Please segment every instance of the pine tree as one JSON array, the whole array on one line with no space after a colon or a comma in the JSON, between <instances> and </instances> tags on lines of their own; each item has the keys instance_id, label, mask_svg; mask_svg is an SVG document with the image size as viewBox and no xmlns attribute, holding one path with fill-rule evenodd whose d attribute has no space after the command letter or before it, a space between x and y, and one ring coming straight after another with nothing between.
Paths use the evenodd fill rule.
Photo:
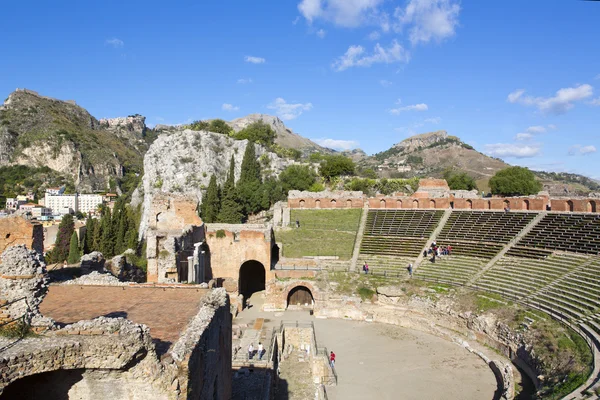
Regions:
<instances>
[{"instance_id":1,"label":"pine tree","mask_svg":"<svg viewBox=\"0 0 600 400\"><path fill-rule=\"evenodd\" d=\"M62 262L66 260L69 254L71 238L73 234L74 230L74 224L72 215L66 214L62 219L59 225L56 239L55 246L52 250L49 255L49 261L57 263Z\"/></svg>"},{"instance_id":2,"label":"pine tree","mask_svg":"<svg viewBox=\"0 0 600 400\"><path fill-rule=\"evenodd\" d=\"M75 264L79 263L81 256L79 248L78 238L77 234L74 230L71 236L68 258L67 260L68 264Z\"/></svg>"},{"instance_id":3,"label":"pine tree","mask_svg":"<svg viewBox=\"0 0 600 400\"><path fill-rule=\"evenodd\" d=\"M222 223L229 223L236 224L241 223L243 215L241 206L238 202L236 196L236 192L233 190L229 190L225 195L223 199L221 204L221 208L220 212L218 216L218 221Z\"/></svg>"},{"instance_id":4,"label":"pine tree","mask_svg":"<svg viewBox=\"0 0 600 400\"><path fill-rule=\"evenodd\" d=\"M93 241L95 232L96 224L96 220L90 217L88 217L86 221L86 230L84 243L83 250L83 254L88 254L96 249L92 246L94 246Z\"/></svg>"},{"instance_id":5,"label":"pine tree","mask_svg":"<svg viewBox=\"0 0 600 400\"><path fill-rule=\"evenodd\" d=\"M255 143L249 142L245 151L241 167L241 173L240 178L237 184L237 196L239 203L242 207L242 212L247 215L261 210L262 196L262 187L260 163L257 161L254 144Z\"/></svg>"},{"instance_id":6,"label":"pine tree","mask_svg":"<svg viewBox=\"0 0 600 400\"><path fill-rule=\"evenodd\" d=\"M131 249L136 250L138 245L138 231L133 213L131 209L128 207L126 211L128 215L127 219L128 221L127 233L126 231L125 237L126 249Z\"/></svg>"},{"instance_id":7,"label":"pine tree","mask_svg":"<svg viewBox=\"0 0 600 400\"><path fill-rule=\"evenodd\" d=\"M217 222L217 218L219 213L220 205L220 197L219 193L220 191L217 182L216 177L212 174L209 185L206 192L201 205L201 217L204 222L209 223Z\"/></svg>"}]
</instances>

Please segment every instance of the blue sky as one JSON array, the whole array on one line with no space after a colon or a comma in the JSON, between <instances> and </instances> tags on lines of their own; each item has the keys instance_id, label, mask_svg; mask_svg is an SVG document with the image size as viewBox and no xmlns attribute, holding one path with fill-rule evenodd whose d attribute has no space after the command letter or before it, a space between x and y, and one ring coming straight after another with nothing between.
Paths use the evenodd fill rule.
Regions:
<instances>
[{"instance_id":1,"label":"blue sky","mask_svg":"<svg viewBox=\"0 0 600 400\"><path fill-rule=\"evenodd\" d=\"M498 1L462 0L295 0L195 2L119 1L58 1L9 2L3 5L0 48L0 91L5 97L16 88L25 87L53 97L75 100L98 118L141 113L150 125L219 117L228 120L257 112L278 115L297 133L336 148L360 147L370 154L383 150L413 134L445 129L485 153L536 169L576 172L600 179L600 41L600 2L569 0L514 0Z\"/></svg>"}]
</instances>

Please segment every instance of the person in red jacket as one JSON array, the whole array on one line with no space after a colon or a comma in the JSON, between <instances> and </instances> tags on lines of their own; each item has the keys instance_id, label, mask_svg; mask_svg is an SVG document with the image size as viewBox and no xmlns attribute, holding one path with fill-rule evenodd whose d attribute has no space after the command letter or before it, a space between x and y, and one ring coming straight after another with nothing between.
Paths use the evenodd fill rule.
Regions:
<instances>
[{"instance_id":1,"label":"person in red jacket","mask_svg":"<svg viewBox=\"0 0 600 400\"><path fill-rule=\"evenodd\" d=\"M335 362L336 356L334 352L332 350L330 353L330 362L332 369L335 365Z\"/></svg>"}]
</instances>

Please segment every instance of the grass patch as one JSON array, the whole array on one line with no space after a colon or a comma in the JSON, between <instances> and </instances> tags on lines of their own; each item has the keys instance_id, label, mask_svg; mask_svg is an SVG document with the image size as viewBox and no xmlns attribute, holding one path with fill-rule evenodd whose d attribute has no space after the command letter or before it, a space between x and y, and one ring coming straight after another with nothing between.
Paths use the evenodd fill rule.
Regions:
<instances>
[{"instance_id":1,"label":"grass patch","mask_svg":"<svg viewBox=\"0 0 600 400\"><path fill-rule=\"evenodd\" d=\"M33 336L35 335L30 326L22 321L16 321L16 322L0 327L0 336L8 338L21 338Z\"/></svg>"},{"instance_id":2,"label":"grass patch","mask_svg":"<svg viewBox=\"0 0 600 400\"><path fill-rule=\"evenodd\" d=\"M475 303L476 307L479 312L485 312L490 310L499 308L507 306L506 302L501 297L491 293L486 293L486 295L477 295Z\"/></svg>"},{"instance_id":3,"label":"grass patch","mask_svg":"<svg viewBox=\"0 0 600 400\"><path fill-rule=\"evenodd\" d=\"M376 293L375 290L365 287L360 287L357 292L363 301L372 299L373 295Z\"/></svg>"},{"instance_id":4,"label":"grass patch","mask_svg":"<svg viewBox=\"0 0 600 400\"><path fill-rule=\"evenodd\" d=\"M287 230L276 232L276 240L283 243L283 257L298 258L305 256L337 256L343 260L351 259L361 214L361 209L340 210L292 210L291 215L292 226L296 220L300 222L300 228L294 228Z\"/></svg>"}]
</instances>

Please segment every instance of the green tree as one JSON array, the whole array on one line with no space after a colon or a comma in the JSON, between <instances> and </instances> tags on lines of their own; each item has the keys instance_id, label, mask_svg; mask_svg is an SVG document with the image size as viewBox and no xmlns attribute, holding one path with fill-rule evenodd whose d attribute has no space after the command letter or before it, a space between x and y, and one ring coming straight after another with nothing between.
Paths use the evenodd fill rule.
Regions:
<instances>
[{"instance_id":1,"label":"green tree","mask_svg":"<svg viewBox=\"0 0 600 400\"><path fill-rule=\"evenodd\" d=\"M210 121L208 129L209 131L223 134L228 135L230 134L232 130L231 128L224 120L220 119L215 119L211 121Z\"/></svg>"},{"instance_id":2,"label":"green tree","mask_svg":"<svg viewBox=\"0 0 600 400\"><path fill-rule=\"evenodd\" d=\"M131 249L136 250L138 246L138 231L136 222L134 216L133 210L128 206L126 210L127 214L128 227L125 236L126 249Z\"/></svg>"},{"instance_id":3,"label":"green tree","mask_svg":"<svg viewBox=\"0 0 600 400\"><path fill-rule=\"evenodd\" d=\"M275 178L269 177L263 182L262 186L262 190L261 209L268 209L272 206L277 202L286 199L287 195L282 186L281 182Z\"/></svg>"},{"instance_id":4,"label":"green tree","mask_svg":"<svg viewBox=\"0 0 600 400\"><path fill-rule=\"evenodd\" d=\"M456 172L451 170L447 170L444 174L444 178L447 182L451 190L470 190L477 189L477 185L475 181L472 177L468 175L464 172Z\"/></svg>"},{"instance_id":5,"label":"green tree","mask_svg":"<svg viewBox=\"0 0 600 400\"><path fill-rule=\"evenodd\" d=\"M262 203L262 185L260 165L256 158L255 147L253 142L249 142L246 148L242 162L240 178L236 188L238 200L242 207L242 212L246 215L260 211Z\"/></svg>"},{"instance_id":6,"label":"green tree","mask_svg":"<svg viewBox=\"0 0 600 400\"><path fill-rule=\"evenodd\" d=\"M70 244L67 262L69 263L67 264L77 264L80 260L81 256L79 248L78 238L77 234L74 230L73 232L70 239Z\"/></svg>"},{"instance_id":7,"label":"green tree","mask_svg":"<svg viewBox=\"0 0 600 400\"><path fill-rule=\"evenodd\" d=\"M215 175L212 175L207 189L202 202L200 209L200 215L203 221L207 223L212 223L217 222L220 206L220 202L219 189Z\"/></svg>"},{"instance_id":8,"label":"green tree","mask_svg":"<svg viewBox=\"0 0 600 400\"><path fill-rule=\"evenodd\" d=\"M508 196L529 195L538 193L543 188L540 182L536 180L535 175L528 169L523 167L513 166L499 171L490 179L489 184L493 194Z\"/></svg>"},{"instance_id":9,"label":"green tree","mask_svg":"<svg viewBox=\"0 0 600 400\"><path fill-rule=\"evenodd\" d=\"M49 258L50 262L58 263L66 260L69 254L70 248L71 238L74 232L74 227L73 216L67 213L62 219L59 225L56 239L55 246L49 254Z\"/></svg>"},{"instance_id":10,"label":"green tree","mask_svg":"<svg viewBox=\"0 0 600 400\"><path fill-rule=\"evenodd\" d=\"M126 249L125 237L129 226L128 215L126 206L124 201L118 201L113 216L111 223L112 227L111 228L115 234L115 240L114 253L119 254L123 253Z\"/></svg>"},{"instance_id":11,"label":"green tree","mask_svg":"<svg viewBox=\"0 0 600 400\"><path fill-rule=\"evenodd\" d=\"M290 190L302 190L300 191L308 190L316 181L317 174L309 166L301 165L291 165L282 171L279 177L282 189L287 193Z\"/></svg>"},{"instance_id":12,"label":"green tree","mask_svg":"<svg viewBox=\"0 0 600 400\"><path fill-rule=\"evenodd\" d=\"M235 162L233 154L230 161L230 167L228 172L226 181L223 187L222 195L221 206L218 216L218 222L225 223L240 223L243 217L241 207L237 199L237 193L235 183Z\"/></svg>"},{"instance_id":13,"label":"green tree","mask_svg":"<svg viewBox=\"0 0 600 400\"><path fill-rule=\"evenodd\" d=\"M332 155L326 157L324 161L321 163L320 170L320 175L329 180L334 177L345 175L353 175L355 170L355 165L353 161L349 158L342 155Z\"/></svg>"},{"instance_id":14,"label":"green tree","mask_svg":"<svg viewBox=\"0 0 600 400\"><path fill-rule=\"evenodd\" d=\"M106 258L112 257L114 254L115 237L115 233L112 224L111 212L108 207L104 207L103 212L100 223L101 231L101 236L99 246L99 250L104 256Z\"/></svg>"},{"instance_id":15,"label":"green tree","mask_svg":"<svg viewBox=\"0 0 600 400\"><path fill-rule=\"evenodd\" d=\"M235 160L233 154L231 157L229 171L228 171L226 180L223 187L223 193L222 191L223 199L228 193L229 192L235 190Z\"/></svg>"},{"instance_id":16,"label":"green tree","mask_svg":"<svg viewBox=\"0 0 600 400\"><path fill-rule=\"evenodd\" d=\"M250 124L245 128L235 134L235 138L240 140L247 139L253 142L261 144L265 146L269 147L273 145L276 137L276 132L267 124L261 120Z\"/></svg>"},{"instance_id":17,"label":"green tree","mask_svg":"<svg viewBox=\"0 0 600 400\"><path fill-rule=\"evenodd\" d=\"M96 226L96 220L90 217L88 217L86 221L86 226L84 240L85 244L82 246L83 250L83 254L88 254L94 250L94 237Z\"/></svg>"},{"instance_id":18,"label":"green tree","mask_svg":"<svg viewBox=\"0 0 600 400\"><path fill-rule=\"evenodd\" d=\"M197 120L192 122L192 123L188 125L188 128L195 131L204 131L209 130L210 125L208 121Z\"/></svg>"}]
</instances>

